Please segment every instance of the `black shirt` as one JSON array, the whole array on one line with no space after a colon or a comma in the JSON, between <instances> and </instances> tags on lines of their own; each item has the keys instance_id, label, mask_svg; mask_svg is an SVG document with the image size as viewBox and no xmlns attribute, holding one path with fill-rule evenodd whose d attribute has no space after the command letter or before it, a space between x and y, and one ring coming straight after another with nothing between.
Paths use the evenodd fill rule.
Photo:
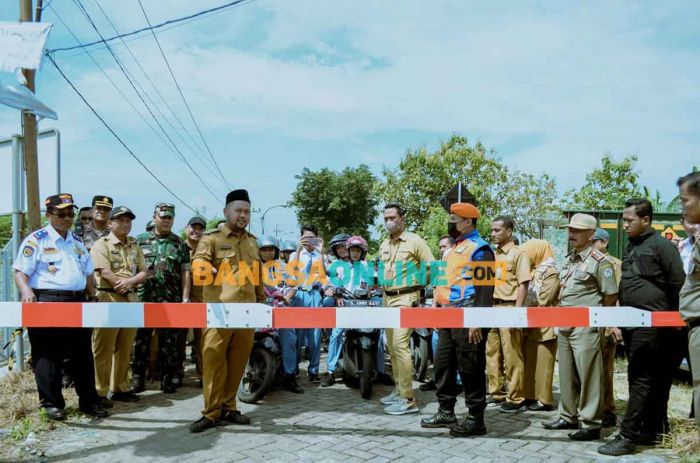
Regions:
<instances>
[{"instance_id":1,"label":"black shirt","mask_svg":"<svg viewBox=\"0 0 700 463\"><path fill-rule=\"evenodd\" d=\"M683 264L677 249L670 241L662 237L654 230L650 230L635 238L630 238L623 259L619 296L621 305L630 306L655 311L678 311L679 293L685 279Z\"/></svg>"}]
</instances>

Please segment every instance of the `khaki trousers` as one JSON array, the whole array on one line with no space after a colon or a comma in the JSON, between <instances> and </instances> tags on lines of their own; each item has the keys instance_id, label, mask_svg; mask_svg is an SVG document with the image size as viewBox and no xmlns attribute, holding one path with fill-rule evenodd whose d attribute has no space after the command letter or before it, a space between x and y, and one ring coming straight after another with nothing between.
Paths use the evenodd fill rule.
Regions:
<instances>
[{"instance_id":1,"label":"khaki trousers","mask_svg":"<svg viewBox=\"0 0 700 463\"><path fill-rule=\"evenodd\" d=\"M557 339L544 340L536 339L528 335L525 341L524 356L524 365L523 394L526 399L533 400L537 400L546 405L553 405L553 395L552 391L553 383L553 377L557 348ZM541 329L535 328L531 330L539 330Z\"/></svg>"},{"instance_id":2,"label":"khaki trousers","mask_svg":"<svg viewBox=\"0 0 700 463\"><path fill-rule=\"evenodd\" d=\"M202 369L203 361L202 351L203 343L203 328L193 328L193 349L195 356L196 375L198 379L202 380L203 376L203 367Z\"/></svg>"},{"instance_id":3,"label":"khaki trousers","mask_svg":"<svg viewBox=\"0 0 700 463\"><path fill-rule=\"evenodd\" d=\"M92 338L92 348L95 366L95 383L98 396L106 397L109 391L114 392L125 392L129 391L128 373L132 349L137 328L94 328Z\"/></svg>"},{"instance_id":4,"label":"khaki trousers","mask_svg":"<svg viewBox=\"0 0 700 463\"><path fill-rule=\"evenodd\" d=\"M212 328L204 329L202 354L203 358L203 388L205 409L201 412L204 416L213 421L217 420L223 411L236 411L236 396L254 341L254 329L226 329Z\"/></svg>"},{"instance_id":5,"label":"khaki trousers","mask_svg":"<svg viewBox=\"0 0 700 463\"><path fill-rule=\"evenodd\" d=\"M410 349L410 339L413 329L396 328L398 329L386 329L388 347L390 355L393 375L396 385L397 390L402 398L410 399L414 397L413 392L413 364ZM416 305L420 299L420 291L404 294L397 296L385 296L384 305L390 307L411 307Z\"/></svg>"},{"instance_id":6,"label":"khaki trousers","mask_svg":"<svg viewBox=\"0 0 700 463\"><path fill-rule=\"evenodd\" d=\"M601 428L603 377L603 366L601 348L601 333L599 328L560 328L559 335L558 357L559 361L560 395L559 411L560 417L570 423L580 423L583 428Z\"/></svg>"},{"instance_id":7,"label":"khaki trousers","mask_svg":"<svg viewBox=\"0 0 700 463\"><path fill-rule=\"evenodd\" d=\"M486 344L486 366L488 381L488 392L494 399L505 400L510 403L519 404L524 401L523 386L524 367L523 344L523 330L518 328L494 328L489 331ZM512 305L499 305L496 307L512 307Z\"/></svg>"},{"instance_id":8,"label":"khaki trousers","mask_svg":"<svg viewBox=\"0 0 700 463\"><path fill-rule=\"evenodd\" d=\"M603 379L603 386L604 390L602 410L603 416L615 414L614 385L614 376L615 356L617 343L612 335L603 335L601 338L602 345Z\"/></svg>"}]
</instances>

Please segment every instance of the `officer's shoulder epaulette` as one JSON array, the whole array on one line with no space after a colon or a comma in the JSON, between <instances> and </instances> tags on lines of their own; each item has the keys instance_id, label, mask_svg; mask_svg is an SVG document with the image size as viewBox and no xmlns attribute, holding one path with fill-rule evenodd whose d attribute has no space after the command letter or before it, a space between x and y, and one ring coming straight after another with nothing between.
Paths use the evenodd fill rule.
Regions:
<instances>
[{"instance_id":1,"label":"officer's shoulder epaulette","mask_svg":"<svg viewBox=\"0 0 700 463\"><path fill-rule=\"evenodd\" d=\"M44 229L41 229L33 234L34 237L38 239L41 239L47 236L48 236L48 231Z\"/></svg>"},{"instance_id":2,"label":"officer's shoulder epaulette","mask_svg":"<svg viewBox=\"0 0 700 463\"><path fill-rule=\"evenodd\" d=\"M218 233L222 230L219 229L214 229L210 230L206 230L204 233L206 235L210 235Z\"/></svg>"},{"instance_id":3,"label":"officer's shoulder epaulette","mask_svg":"<svg viewBox=\"0 0 700 463\"><path fill-rule=\"evenodd\" d=\"M596 250L598 249L593 249L591 253L591 257L598 262L606 261L610 262L607 258L607 256L600 251Z\"/></svg>"},{"instance_id":4,"label":"officer's shoulder epaulette","mask_svg":"<svg viewBox=\"0 0 700 463\"><path fill-rule=\"evenodd\" d=\"M248 237L253 238L251 239L257 240L257 237L251 233L249 232L247 232Z\"/></svg>"}]
</instances>

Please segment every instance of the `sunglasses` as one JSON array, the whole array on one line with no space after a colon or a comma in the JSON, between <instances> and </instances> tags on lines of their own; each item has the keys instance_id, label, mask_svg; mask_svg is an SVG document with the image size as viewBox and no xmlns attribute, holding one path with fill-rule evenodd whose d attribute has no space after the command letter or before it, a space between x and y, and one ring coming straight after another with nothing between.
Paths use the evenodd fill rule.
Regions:
<instances>
[{"instance_id":1,"label":"sunglasses","mask_svg":"<svg viewBox=\"0 0 700 463\"><path fill-rule=\"evenodd\" d=\"M75 213L72 211L68 212L60 213L52 212L52 214L53 216L60 219L70 218L73 219L75 218Z\"/></svg>"}]
</instances>

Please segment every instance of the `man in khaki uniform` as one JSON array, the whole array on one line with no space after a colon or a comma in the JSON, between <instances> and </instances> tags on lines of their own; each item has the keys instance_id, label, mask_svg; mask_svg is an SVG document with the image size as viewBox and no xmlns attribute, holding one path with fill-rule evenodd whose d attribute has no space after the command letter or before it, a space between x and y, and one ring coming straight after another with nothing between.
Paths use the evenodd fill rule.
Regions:
<instances>
[{"instance_id":1,"label":"man in khaki uniform","mask_svg":"<svg viewBox=\"0 0 700 463\"><path fill-rule=\"evenodd\" d=\"M525 330L524 355L525 372L524 377L524 395L527 409L531 411L551 411L553 407L553 377L557 346L557 336L553 327L531 328ZM528 290L528 297L526 303L528 307L545 307L557 305L560 287L559 272L556 265L553 247L546 240L532 239L523 244L521 248L528 256L531 266L531 279Z\"/></svg>"},{"instance_id":2,"label":"man in khaki uniform","mask_svg":"<svg viewBox=\"0 0 700 463\"><path fill-rule=\"evenodd\" d=\"M688 270L685 283L680 292L680 312L683 319L689 326L689 349L691 365L700 365L700 228L696 228L695 241L689 261L686 268ZM685 217L687 222L700 225L700 172L694 172L680 178L678 184ZM693 381L694 417L697 426L700 430L700 368L694 367L692 371Z\"/></svg>"},{"instance_id":3,"label":"man in khaki uniform","mask_svg":"<svg viewBox=\"0 0 700 463\"><path fill-rule=\"evenodd\" d=\"M231 278L223 278L219 285L215 280L204 286L203 297L205 302L223 303L264 302L265 297L262 279L259 274L255 285L248 278L240 279L241 265L246 265L250 268L260 260L256 238L246 231L250 218L250 199L247 190L234 190L227 194L225 211L226 225L222 228L210 232L201 239L193 256L193 268L197 284L197 273L215 278L217 274L228 274ZM250 424L250 418L240 413L236 407L236 395L254 342L254 329L231 329L209 328L204 330L202 343L204 408L201 418L190 425L190 432L197 433L213 427L221 422L237 424Z\"/></svg>"},{"instance_id":4,"label":"man in khaki uniform","mask_svg":"<svg viewBox=\"0 0 700 463\"><path fill-rule=\"evenodd\" d=\"M604 388L602 426L607 427L615 426L617 422L615 411L614 390L614 375L615 355L617 347L617 340L610 329L606 329L604 336L602 338L602 350L604 374ZM622 270L622 261L610 254L608 249L609 239L609 233L605 230L601 228L597 228L593 238L593 244L594 248L603 253L606 257L613 265L616 283L619 289Z\"/></svg>"},{"instance_id":5,"label":"man in khaki uniform","mask_svg":"<svg viewBox=\"0 0 700 463\"><path fill-rule=\"evenodd\" d=\"M603 380L603 369L601 347L601 329L592 327L559 329L558 349L560 390L559 419L544 424L545 429L578 429L580 424L580 430L568 435L572 440L581 441L600 439ZM593 216L579 213L572 216L568 225L570 245L574 248L568 255L561 274L560 306L568 307L615 306L617 299L618 287L615 279L613 266L603 253L594 249L592 243L597 223Z\"/></svg>"},{"instance_id":6,"label":"man in khaki uniform","mask_svg":"<svg viewBox=\"0 0 700 463\"><path fill-rule=\"evenodd\" d=\"M95 267L97 297L99 302L138 302L134 288L147 279L147 269L143 253L133 237L129 236L135 215L127 208L122 206L111 210L109 227L111 232L106 236L97 240L90 251ZM128 374L132 347L137 328L95 328L93 332L92 345L95 367L95 381L97 393L103 406L112 407L110 399L115 401L134 402L139 400L138 396L129 391Z\"/></svg>"},{"instance_id":7,"label":"man in khaki uniform","mask_svg":"<svg viewBox=\"0 0 700 463\"><path fill-rule=\"evenodd\" d=\"M519 328L494 328L489 332L486 345L486 360L488 381L489 403L502 403L501 410L506 413L517 413L524 400L523 382L524 368L523 345L523 331ZM493 298L494 307L523 307L526 299L530 277L530 262L527 254L515 245L513 235L515 224L512 218L501 216L492 221L491 242L498 246L495 257L497 262L506 262L506 275L501 279L502 283L495 286ZM505 365L505 376L501 366Z\"/></svg>"},{"instance_id":8,"label":"man in khaki uniform","mask_svg":"<svg viewBox=\"0 0 700 463\"><path fill-rule=\"evenodd\" d=\"M88 250L90 250L96 241L101 238L106 236L110 233L109 220L110 215L113 208L113 198L106 196L94 196L92 202L92 221L88 231L82 235L83 243Z\"/></svg>"},{"instance_id":9,"label":"man in khaki uniform","mask_svg":"<svg viewBox=\"0 0 700 463\"><path fill-rule=\"evenodd\" d=\"M429 272L429 265L434 259L427 243L420 237L410 232L405 231L405 215L402 208L395 204L387 204L384 211L384 221L389 237L382 242L379 251L380 266L379 271L380 284L384 284L384 305L390 307L406 307L417 306L420 301L420 291L427 281L417 281L413 278L408 278L407 265L414 265L416 269L424 268L427 276ZM413 371L409 342L413 329L398 328L386 330L388 345L396 388L391 394L381 399L381 403L386 406L385 413L395 415L419 412L412 391Z\"/></svg>"}]
</instances>

